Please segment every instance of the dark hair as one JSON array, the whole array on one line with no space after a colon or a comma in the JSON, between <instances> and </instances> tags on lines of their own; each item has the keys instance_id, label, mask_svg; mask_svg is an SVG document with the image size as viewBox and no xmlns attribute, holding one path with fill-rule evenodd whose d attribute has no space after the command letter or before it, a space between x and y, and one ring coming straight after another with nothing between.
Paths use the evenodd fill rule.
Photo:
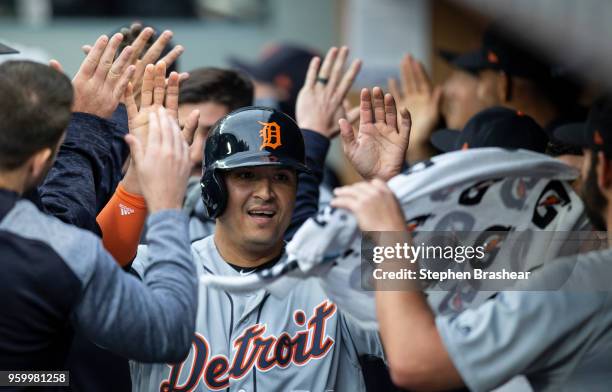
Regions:
<instances>
[{"instance_id":1,"label":"dark hair","mask_svg":"<svg viewBox=\"0 0 612 392\"><path fill-rule=\"evenodd\" d=\"M13 170L24 164L34 153L48 147L53 149L60 139L70 119L73 96L73 91L71 82L65 75L45 65L29 61L9 61L0 65L0 169Z\"/></svg>"},{"instance_id":2,"label":"dark hair","mask_svg":"<svg viewBox=\"0 0 612 392\"><path fill-rule=\"evenodd\" d=\"M199 103L212 102L227 106L230 112L242 107L250 106L253 104L254 94L253 84L247 76L238 71L208 67L206 68L200 68L189 72L191 76L186 81L181 83L179 94L179 104L190 103Z\"/></svg>"}]
</instances>

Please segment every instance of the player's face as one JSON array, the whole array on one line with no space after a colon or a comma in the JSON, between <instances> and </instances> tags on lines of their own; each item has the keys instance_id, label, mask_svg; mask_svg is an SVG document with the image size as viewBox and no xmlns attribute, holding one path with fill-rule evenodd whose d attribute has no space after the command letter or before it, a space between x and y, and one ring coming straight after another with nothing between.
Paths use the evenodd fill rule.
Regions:
<instances>
[{"instance_id":1,"label":"player's face","mask_svg":"<svg viewBox=\"0 0 612 392\"><path fill-rule=\"evenodd\" d=\"M198 128L195 133L193 142L190 149L190 160L192 164L192 176L201 176L202 172L203 147L209 132L214 124L222 117L230 112L227 106L213 102L204 102L202 103L191 103L181 104L178 109L179 119L182 128L189 115L193 110L198 109L200 112Z\"/></svg>"},{"instance_id":2,"label":"player's face","mask_svg":"<svg viewBox=\"0 0 612 392\"><path fill-rule=\"evenodd\" d=\"M245 247L260 251L277 247L283 240L283 235L290 222L295 203L297 184L297 176L294 170L285 168L270 166L252 167L235 169L225 173L224 177L228 195L227 205L222 215L218 218L217 223L225 234L231 237L232 241Z\"/></svg>"},{"instance_id":3,"label":"player's face","mask_svg":"<svg viewBox=\"0 0 612 392\"><path fill-rule=\"evenodd\" d=\"M459 70L453 70L450 76L443 84L443 93L441 110L446 122L447 127L459 130L463 129L469 118L480 110L476 94L478 86L478 78L470 73Z\"/></svg>"}]
</instances>

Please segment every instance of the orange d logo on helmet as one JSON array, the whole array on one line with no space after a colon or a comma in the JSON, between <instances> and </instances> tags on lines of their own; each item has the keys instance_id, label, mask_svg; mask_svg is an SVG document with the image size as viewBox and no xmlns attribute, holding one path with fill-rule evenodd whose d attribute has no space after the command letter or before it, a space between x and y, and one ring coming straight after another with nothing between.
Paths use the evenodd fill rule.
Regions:
<instances>
[{"instance_id":1,"label":"orange d logo on helmet","mask_svg":"<svg viewBox=\"0 0 612 392\"><path fill-rule=\"evenodd\" d=\"M269 122L269 123L258 121L259 124L263 125L263 126L259 133L262 139L262 142L259 149L261 150L266 147L274 149L282 145L281 140L281 131L280 127L277 122Z\"/></svg>"}]
</instances>

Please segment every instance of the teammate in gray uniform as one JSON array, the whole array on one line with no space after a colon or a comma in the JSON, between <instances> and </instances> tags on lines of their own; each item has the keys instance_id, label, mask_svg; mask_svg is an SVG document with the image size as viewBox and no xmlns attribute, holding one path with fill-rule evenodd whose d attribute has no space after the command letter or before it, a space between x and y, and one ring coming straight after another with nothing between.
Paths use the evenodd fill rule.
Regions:
<instances>
[{"instance_id":1,"label":"teammate in gray uniform","mask_svg":"<svg viewBox=\"0 0 612 392\"><path fill-rule=\"evenodd\" d=\"M284 298L273 297L266 290L238 296L200 286L196 330L190 354L183 362L171 365L132 363L133 388L140 391L211 390L282 391L363 391L365 387L358 359L361 355L384 356L377 331L363 329L356 320L345 314L332 303L316 280L307 280L297 286ZM284 255L283 235L290 222L296 194L298 172L306 171L303 139L299 128L289 117L272 109L252 107L236 111L223 118L211 132L206 142L202 183L204 203L209 216L216 219L215 234L192 244L192 252L199 274L240 275L272 266ZM147 269L147 248L141 247L132 268L140 275Z\"/></svg>"},{"instance_id":2,"label":"teammate in gray uniform","mask_svg":"<svg viewBox=\"0 0 612 392\"><path fill-rule=\"evenodd\" d=\"M455 316L434 316L422 292L417 290L401 292L380 291L376 293L378 319L392 378L397 385L410 389L440 390L466 386L475 391L490 390L521 374L525 375L535 390L542 391L578 390L601 391L608 390L612 379L612 299L609 282L612 276L611 249L559 259L534 273L534 278L520 284L515 291L503 292L480 306ZM612 199L612 110L611 100L601 100L591 111L587 124L578 128L561 128L555 133L561 141L584 147L585 156L582 174L585 179L582 194L593 224L598 230L606 230L612 222L609 204ZM405 231L405 222L396 200L385 183L379 180L338 189L331 205L351 210L356 216L363 231Z\"/></svg>"}]
</instances>

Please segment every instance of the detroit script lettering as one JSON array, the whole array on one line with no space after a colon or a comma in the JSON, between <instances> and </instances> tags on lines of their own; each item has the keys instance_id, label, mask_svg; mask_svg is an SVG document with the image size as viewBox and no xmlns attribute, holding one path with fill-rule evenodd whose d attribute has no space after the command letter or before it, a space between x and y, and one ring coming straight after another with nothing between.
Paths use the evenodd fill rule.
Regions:
<instances>
[{"instance_id":1,"label":"detroit script lettering","mask_svg":"<svg viewBox=\"0 0 612 392\"><path fill-rule=\"evenodd\" d=\"M238 380L249 374L254 367L263 372L276 367L285 368L291 364L304 365L310 361L325 356L336 342L326 334L326 327L328 319L336 313L336 305L328 301L324 301L315 308L312 317L307 321L304 310L296 310L293 315L293 319L296 325L304 328L292 336L285 332L278 335L266 335L266 325L256 324L245 329L233 342L235 356L232 362L224 355L218 355L210 358L210 345L206 338L197 332L192 343L193 351L193 357L190 368L184 368L185 362L179 364L171 365L171 370L168 379L162 381L160 385L160 392L170 392L189 391L195 389L202 380L210 390L225 390L230 384L231 379ZM181 374L188 374L187 380L181 385L177 385L181 378Z\"/></svg>"}]
</instances>

